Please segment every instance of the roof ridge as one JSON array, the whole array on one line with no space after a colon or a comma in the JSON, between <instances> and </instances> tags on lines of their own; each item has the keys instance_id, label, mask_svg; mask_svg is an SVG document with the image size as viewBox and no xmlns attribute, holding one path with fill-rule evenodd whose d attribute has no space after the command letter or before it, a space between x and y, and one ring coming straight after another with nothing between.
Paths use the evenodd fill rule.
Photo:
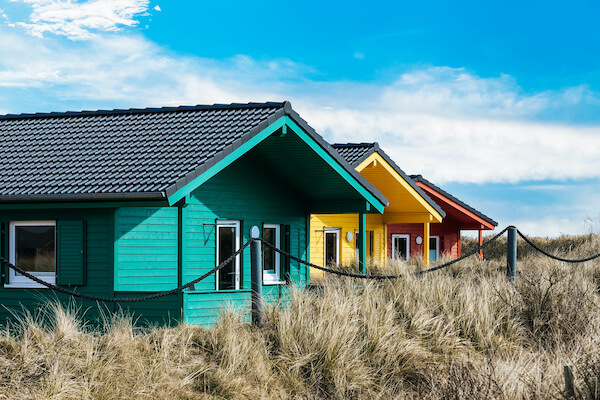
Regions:
<instances>
[{"instance_id":1,"label":"roof ridge","mask_svg":"<svg viewBox=\"0 0 600 400\"><path fill-rule=\"evenodd\" d=\"M61 112L33 113L10 114L0 115L0 120L15 119L40 118L69 117L85 116L106 115L139 114L175 112L182 111L195 111L224 109L265 108L283 108L287 110L291 109L291 105L289 101L282 102L268 102L260 103L256 102L242 103L219 104L205 105L200 104L191 106L174 106L138 108L103 110L104 109L94 110L71 111Z\"/></svg>"},{"instance_id":2,"label":"roof ridge","mask_svg":"<svg viewBox=\"0 0 600 400\"><path fill-rule=\"evenodd\" d=\"M331 145L335 148L342 147L377 147L379 143L375 142L365 142L355 143L349 142L351 143L335 143Z\"/></svg>"}]
</instances>

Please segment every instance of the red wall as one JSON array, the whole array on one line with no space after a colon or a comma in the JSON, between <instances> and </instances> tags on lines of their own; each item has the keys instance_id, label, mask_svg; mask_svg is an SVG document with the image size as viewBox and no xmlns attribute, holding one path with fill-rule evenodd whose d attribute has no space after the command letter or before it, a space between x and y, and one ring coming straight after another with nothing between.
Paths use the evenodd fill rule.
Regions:
<instances>
[{"instance_id":1,"label":"red wall","mask_svg":"<svg viewBox=\"0 0 600 400\"><path fill-rule=\"evenodd\" d=\"M460 249L460 232L455 223L432 223L430 226L430 236L440 236L440 254L445 254L449 255L453 258L458 258ZM416 242L417 236L424 237L424 225L415 223L408 223L404 224L387 224L387 241L388 257L391 257L392 248L391 237L394 234L410 234L410 251L412 257L423 257L423 244L419 245Z\"/></svg>"}]
</instances>

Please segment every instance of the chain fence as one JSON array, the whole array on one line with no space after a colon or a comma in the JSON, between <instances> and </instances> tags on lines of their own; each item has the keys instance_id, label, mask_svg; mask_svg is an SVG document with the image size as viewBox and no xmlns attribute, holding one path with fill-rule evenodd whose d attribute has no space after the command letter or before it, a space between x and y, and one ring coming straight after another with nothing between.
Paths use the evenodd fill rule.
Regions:
<instances>
[{"instance_id":1,"label":"chain fence","mask_svg":"<svg viewBox=\"0 0 600 400\"><path fill-rule=\"evenodd\" d=\"M231 262L249 246L251 240L247 242L238 250L229 257L214 268L197 278L187 283L167 291L157 292L149 295L137 297L117 298L112 298L95 296L70 290L64 288L47 282L14 265L0 256L0 263L5 266L12 269L37 283L55 291L75 297L87 300L114 303L128 303L152 300L181 292L186 289L193 286L224 267Z\"/></svg>"},{"instance_id":2,"label":"chain fence","mask_svg":"<svg viewBox=\"0 0 600 400\"><path fill-rule=\"evenodd\" d=\"M303 260L277 248L268 242L260 239L256 239L261 241L262 243L280 254L306 266L337 275L355 278L375 280L397 279L405 277L403 275L368 275L349 272L323 267ZM459 258L425 270L414 272L413 275L421 275L442 269L461 261L477 253L481 249L483 249L503 235L509 228L508 226L492 238L475 249Z\"/></svg>"},{"instance_id":3,"label":"chain fence","mask_svg":"<svg viewBox=\"0 0 600 400\"><path fill-rule=\"evenodd\" d=\"M370 280L386 280L403 278L405 275L370 275L343 271L320 266L304 260L278 248L268 242L261 239L250 239L234 253L218 265L201 276L187 283L167 291L157 292L146 296L114 298L95 296L67 289L47 282L0 257L0 264L13 270L37 283L54 291L79 298L92 301L116 303L128 303L152 300L181 292L186 289L191 287L222 269L230 263L239 255L254 241L258 241L285 257L309 267L340 276ZM502 236L510 229L515 229L519 236L530 246L546 256L559 261L570 263L581 263L600 258L600 253L584 259L566 259L551 254L537 246L524 234L513 226L508 226L487 241L471 251L458 258L424 270L413 272L412 275L419 276L446 268L476 254L481 250L485 248Z\"/></svg>"},{"instance_id":4,"label":"chain fence","mask_svg":"<svg viewBox=\"0 0 600 400\"><path fill-rule=\"evenodd\" d=\"M580 263L590 261L596 259L600 257L600 253L587 258L579 259L567 259L563 258L553 255L542 249L536 245L526 236L519 230L517 229L518 235L530 246L537 251L545 255L546 256L559 261L570 263Z\"/></svg>"}]
</instances>

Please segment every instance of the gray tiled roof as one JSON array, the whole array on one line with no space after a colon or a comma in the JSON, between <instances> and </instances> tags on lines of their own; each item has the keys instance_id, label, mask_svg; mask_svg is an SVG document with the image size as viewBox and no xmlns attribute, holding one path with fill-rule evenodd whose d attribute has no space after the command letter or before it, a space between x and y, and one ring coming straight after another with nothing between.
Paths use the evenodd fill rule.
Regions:
<instances>
[{"instance_id":1,"label":"gray tiled roof","mask_svg":"<svg viewBox=\"0 0 600 400\"><path fill-rule=\"evenodd\" d=\"M421 197L443 217L447 215L437 203L436 203L418 186L415 183L379 146L377 142L371 143L338 143L332 145L335 150L353 166L356 167L365 160L372 154L376 152L415 190Z\"/></svg>"},{"instance_id":2,"label":"gray tiled roof","mask_svg":"<svg viewBox=\"0 0 600 400\"><path fill-rule=\"evenodd\" d=\"M155 108L147 109L109 110L0 116L0 201L75 199L120 199L149 198L162 199L171 195L282 116L288 115L375 197L386 206L388 200L359 174L292 109L289 102L280 102Z\"/></svg>"},{"instance_id":3,"label":"gray tiled roof","mask_svg":"<svg viewBox=\"0 0 600 400\"><path fill-rule=\"evenodd\" d=\"M0 196L19 196L85 194L157 193L162 191L189 173L284 107L284 103L266 103L262 104L187 107L131 110L14 115L0 117Z\"/></svg>"},{"instance_id":4,"label":"gray tiled roof","mask_svg":"<svg viewBox=\"0 0 600 400\"><path fill-rule=\"evenodd\" d=\"M337 150L339 154L343 157L352 165L356 167L362 160L366 159L365 155L370 155L375 147L377 143L348 143L344 144L333 144L333 147Z\"/></svg>"},{"instance_id":5,"label":"gray tiled roof","mask_svg":"<svg viewBox=\"0 0 600 400\"><path fill-rule=\"evenodd\" d=\"M416 182L421 182L428 186L439 193L481 218L492 225L497 227L498 223L496 221L477 210L437 186L427 180L420 175L411 175L410 177Z\"/></svg>"}]
</instances>

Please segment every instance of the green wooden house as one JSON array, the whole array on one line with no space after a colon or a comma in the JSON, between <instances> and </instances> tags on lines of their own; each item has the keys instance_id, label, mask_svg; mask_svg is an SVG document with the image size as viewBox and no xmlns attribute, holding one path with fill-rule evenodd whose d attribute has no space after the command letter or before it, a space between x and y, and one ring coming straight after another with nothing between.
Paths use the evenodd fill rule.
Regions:
<instances>
[{"instance_id":1,"label":"green wooden house","mask_svg":"<svg viewBox=\"0 0 600 400\"><path fill-rule=\"evenodd\" d=\"M236 251L248 240L251 226L261 227L263 239L307 261L309 253L309 215L320 213L381 213L388 200L362 177L293 110L288 102L59 113L10 115L0 116L0 251L4 258L46 281L89 295L112 297L132 297L172 289L207 272ZM250 292L249 248L225 268L183 293L122 306L141 320L163 322L183 321L196 324L210 324L226 305L249 310ZM32 310L48 298L68 301L70 297L52 291L5 267L0 288L0 324L11 318L10 310L24 308ZM291 284L307 286L310 271L303 265L268 252L264 253L264 295L267 300L283 296ZM93 302L76 300L92 318L100 306ZM111 312L120 307L108 302L101 306Z\"/></svg>"}]
</instances>

